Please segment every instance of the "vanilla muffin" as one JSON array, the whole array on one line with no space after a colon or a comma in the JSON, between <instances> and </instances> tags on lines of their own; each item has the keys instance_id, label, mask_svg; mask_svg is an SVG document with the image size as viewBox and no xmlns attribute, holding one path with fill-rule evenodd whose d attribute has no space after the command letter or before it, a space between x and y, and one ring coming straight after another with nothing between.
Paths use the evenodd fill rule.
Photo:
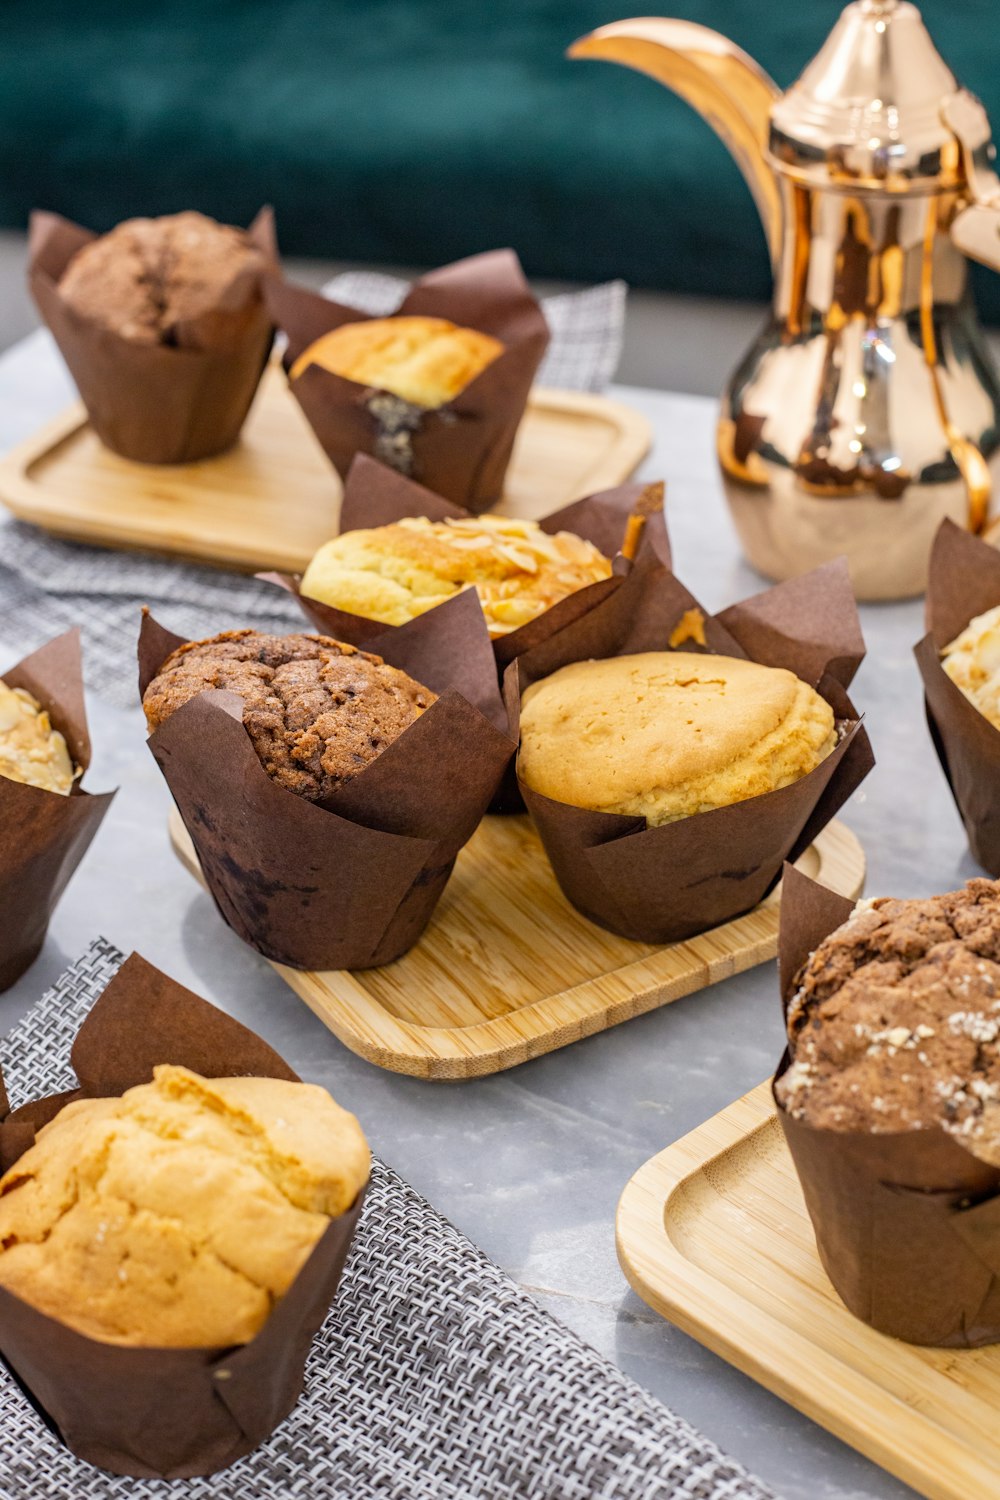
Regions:
<instances>
[{"instance_id":1,"label":"vanilla muffin","mask_svg":"<svg viewBox=\"0 0 1000 1500\"><path fill-rule=\"evenodd\" d=\"M725 656L679 652L648 652L572 663L529 687L522 698L518 776L527 787L553 800L593 810L644 817L652 827L782 788L813 770L834 747L837 739L833 711L823 698L791 672Z\"/></svg>"},{"instance_id":2,"label":"vanilla muffin","mask_svg":"<svg viewBox=\"0 0 1000 1500\"><path fill-rule=\"evenodd\" d=\"M787 1016L791 1064L775 1085L777 1098L788 1113L814 1127L831 1131L889 1133L938 1127L956 1135L975 1155L1000 1166L1000 883L975 878L960 890L923 899L879 899L860 903L850 919L821 942L801 970Z\"/></svg>"},{"instance_id":3,"label":"vanilla muffin","mask_svg":"<svg viewBox=\"0 0 1000 1500\"><path fill-rule=\"evenodd\" d=\"M371 1159L360 1125L320 1087L260 1077L206 1079L180 1066L159 1066L152 1081L116 1097L67 1104L0 1181L0 1285L43 1312L94 1340L139 1347L213 1347L246 1343L255 1336L292 1283L330 1222L350 1208L367 1180Z\"/></svg>"},{"instance_id":4,"label":"vanilla muffin","mask_svg":"<svg viewBox=\"0 0 1000 1500\"><path fill-rule=\"evenodd\" d=\"M437 695L376 655L323 636L295 634L279 637L242 629L182 645L168 656L142 696L149 731L154 732L179 708L202 692L217 689L233 691L243 699L243 723L266 772L281 786L311 801L322 800L363 770L432 704Z\"/></svg>"},{"instance_id":5,"label":"vanilla muffin","mask_svg":"<svg viewBox=\"0 0 1000 1500\"><path fill-rule=\"evenodd\" d=\"M425 518L409 518L379 528L348 531L320 547L302 579L301 593L352 614L399 626L441 603L465 588L475 587L481 601L491 638L498 638L529 622L566 596L611 574L611 564L593 544L568 532L545 533L536 522L491 516L433 522Z\"/></svg>"},{"instance_id":6,"label":"vanilla muffin","mask_svg":"<svg viewBox=\"0 0 1000 1500\"><path fill-rule=\"evenodd\" d=\"M222 342L259 314L260 295L251 306L228 312L221 304L229 287L242 271L263 271L269 263L244 230L219 223L199 213L190 211L153 219L130 219L82 247L70 260L58 283L63 298L78 314L134 343L175 345L189 342L184 327L195 319L201 320L199 339L207 343ZM210 327L203 320L211 313Z\"/></svg>"},{"instance_id":7,"label":"vanilla muffin","mask_svg":"<svg viewBox=\"0 0 1000 1500\"><path fill-rule=\"evenodd\" d=\"M973 704L995 727L1000 728L1000 605L972 619L964 631L943 649L942 665L945 672Z\"/></svg>"},{"instance_id":8,"label":"vanilla muffin","mask_svg":"<svg viewBox=\"0 0 1000 1500\"><path fill-rule=\"evenodd\" d=\"M388 391L417 406L436 409L456 396L505 350L502 343L490 335L434 317L401 316L344 324L326 334L305 349L289 370L293 382L312 364L362 385Z\"/></svg>"},{"instance_id":9,"label":"vanilla muffin","mask_svg":"<svg viewBox=\"0 0 1000 1500\"><path fill-rule=\"evenodd\" d=\"M80 771L73 765L64 736L52 727L48 714L29 692L23 689L11 688L0 678L0 777L61 794L68 794Z\"/></svg>"}]
</instances>

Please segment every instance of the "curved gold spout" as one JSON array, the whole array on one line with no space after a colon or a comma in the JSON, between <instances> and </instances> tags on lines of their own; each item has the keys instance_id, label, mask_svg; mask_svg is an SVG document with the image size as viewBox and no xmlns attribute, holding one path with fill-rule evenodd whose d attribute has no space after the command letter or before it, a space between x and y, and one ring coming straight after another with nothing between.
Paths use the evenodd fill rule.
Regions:
<instances>
[{"instance_id":1,"label":"curved gold spout","mask_svg":"<svg viewBox=\"0 0 1000 1500\"><path fill-rule=\"evenodd\" d=\"M607 24L573 43L568 50L569 57L607 59L644 72L674 91L701 114L730 150L750 188L762 220L773 266L777 263L781 247L781 201L776 178L766 156L769 112L780 92L768 75L742 50L716 32L695 23L669 19L638 18Z\"/></svg>"}]
</instances>

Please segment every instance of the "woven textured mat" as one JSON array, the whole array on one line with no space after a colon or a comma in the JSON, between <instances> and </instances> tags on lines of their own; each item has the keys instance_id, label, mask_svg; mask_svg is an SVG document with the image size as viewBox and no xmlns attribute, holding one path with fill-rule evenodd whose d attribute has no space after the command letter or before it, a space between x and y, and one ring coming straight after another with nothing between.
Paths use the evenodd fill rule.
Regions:
<instances>
[{"instance_id":1,"label":"woven textured mat","mask_svg":"<svg viewBox=\"0 0 1000 1500\"><path fill-rule=\"evenodd\" d=\"M313 1345L303 1399L266 1444L219 1475L194 1480L154 1481L113 1477L79 1462L61 1446L0 1364L0 1497L5 1500L146 1500L173 1494L194 1500L490 1500L773 1500L773 1494L553 1319L386 1166L376 1161L361 1223L335 1306ZM75 1086L68 1049L84 1017L119 965L123 955L99 938L0 1045L12 1108L34 1096Z\"/></svg>"}]
</instances>

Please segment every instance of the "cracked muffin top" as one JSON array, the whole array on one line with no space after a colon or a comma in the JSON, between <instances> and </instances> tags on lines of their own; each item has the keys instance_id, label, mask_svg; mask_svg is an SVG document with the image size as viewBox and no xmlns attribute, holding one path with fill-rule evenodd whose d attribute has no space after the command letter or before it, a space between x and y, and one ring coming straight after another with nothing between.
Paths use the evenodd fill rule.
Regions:
<instances>
[{"instance_id":1,"label":"cracked muffin top","mask_svg":"<svg viewBox=\"0 0 1000 1500\"><path fill-rule=\"evenodd\" d=\"M80 314L133 342L172 345L191 345L194 336L184 325L199 319L198 346L224 341L228 331L243 327L248 310L244 303L228 309L221 305L233 281L244 270L263 270L269 262L243 230L217 222L195 211L151 219L131 219L82 247L69 262L58 284L62 297ZM261 300L259 293L251 299L253 317L257 315Z\"/></svg>"},{"instance_id":2,"label":"cracked muffin top","mask_svg":"<svg viewBox=\"0 0 1000 1500\"><path fill-rule=\"evenodd\" d=\"M822 942L801 969L787 1018L792 1064L775 1087L780 1102L789 1113L818 1128L879 1133L940 1127L954 1133L973 1154L1000 1166L1000 882L974 878L961 890L925 899L879 899L861 903L849 919Z\"/></svg>"},{"instance_id":3,"label":"cracked muffin top","mask_svg":"<svg viewBox=\"0 0 1000 1500\"><path fill-rule=\"evenodd\" d=\"M96 1340L145 1347L213 1347L244 1343L253 1338L292 1283L330 1221L349 1209L369 1176L370 1156L360 1125L322 1087L255 1076L208 1080L180 1066L159 1066L152 1081L115 1098L80 1100L66 1105L0 1181L0 1284L39 1310Z\"/></svg>"},{"instance_id":4,"label":"cracked muffin top","mask_svg":"<svg viewBox=\"0 0 1000 1500\"><path fill-rule=\"evenodd\" d=\"M179 707L204 691L226 688L243 698L243 722L266 773L283 787L313 802L322 800L366 767L435 701L437 695L379 657L327 637L301 634L278 636L245 630L225 632L208 640L186 643L169 655L144 693L143 706L151 733L161 726Z\"/></svg>"}]
</instances>

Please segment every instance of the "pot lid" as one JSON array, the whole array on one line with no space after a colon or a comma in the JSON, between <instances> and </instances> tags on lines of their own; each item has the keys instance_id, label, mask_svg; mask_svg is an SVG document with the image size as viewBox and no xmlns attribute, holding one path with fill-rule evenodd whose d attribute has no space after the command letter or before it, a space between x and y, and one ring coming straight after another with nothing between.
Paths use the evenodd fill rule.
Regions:
<instances>
[{"instance_id":1,"label":"pot lid","mask_svg":"<svg viewBox=\"0 0 1000 1500\"><path fill-rule=\"evenodd\" d=\"M770 112L769 153L775 168L816 186L899 192L935 192L962 185L965 180L959 143L945 121L945 110L952 100L960 97L978 125L971 146L985 148L990 140L989 122L979 102L958 83L936 49L916 7L907 0L856 0L846 7L822 49Z\"/></svg>"}]
</instances>

